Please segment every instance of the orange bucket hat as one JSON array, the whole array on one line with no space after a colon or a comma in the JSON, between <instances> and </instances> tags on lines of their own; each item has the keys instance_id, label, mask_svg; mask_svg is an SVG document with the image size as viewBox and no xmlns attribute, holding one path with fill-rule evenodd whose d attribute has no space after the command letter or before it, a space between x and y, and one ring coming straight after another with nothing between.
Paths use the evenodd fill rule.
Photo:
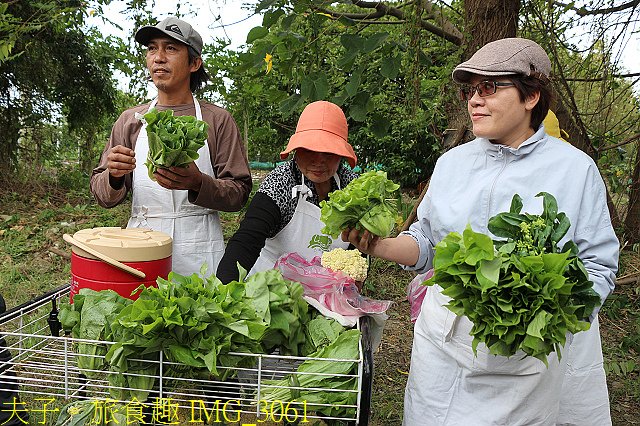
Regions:
<instances>
[{"instance_id":1,"label":"orange bucket hat","mask_svg":"<svg viewBox=\"0 0 640 426\"><path fill-rule=\"evenodd\" d=\"M306 106L299 118L295 133L291 137L287 146L280 154L281 159L286 159L290 152L298 148L304 148L312 151L335 154L346 158L351 167L355 167L357 158L352 147L348 142L348 127L346 117L340 107L328 101L316 101Z\"/></svg>"}]
</instances>

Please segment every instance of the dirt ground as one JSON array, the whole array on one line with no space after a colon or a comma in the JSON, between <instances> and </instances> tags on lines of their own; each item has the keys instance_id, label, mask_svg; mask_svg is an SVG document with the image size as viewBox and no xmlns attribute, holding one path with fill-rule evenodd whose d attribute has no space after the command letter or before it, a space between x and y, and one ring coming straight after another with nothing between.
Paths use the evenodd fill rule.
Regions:
<instances>
[{"instance_id":1,"label":"dirt ground","mask_svg":"<svg viewBox=\"0 0 640 426\"><path fill-rule=\"evenodd\" d=\"M404 392L408 376L413 335L413 326L409 319L410 315L409 305L406 300L396 300L391 309L387 312L389 317L385 325L382 341L374 356L374 374L371 416L370 424L375 426L384 425L400 425L403 402Z\"/></svg>"}]
</instances>

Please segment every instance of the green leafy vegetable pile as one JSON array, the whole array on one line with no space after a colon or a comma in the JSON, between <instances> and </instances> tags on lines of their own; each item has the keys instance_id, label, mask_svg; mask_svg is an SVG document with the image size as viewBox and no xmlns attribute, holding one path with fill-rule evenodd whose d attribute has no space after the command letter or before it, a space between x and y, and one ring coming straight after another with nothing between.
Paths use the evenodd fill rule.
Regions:
<instances>
[{"instance_id":1,"label":"green leafy vegetable pile","mask_svg":"<svg viewBox=\"0 0 640 426\"><path fill-rule=\"evenodd\" d=\"M119 312L132 301L123 297L111 290L101 292L91 291L82 289L80 293L74 296L74 305L65 305L60 314L61 322L71 329L74 337L79 337L83 339L100 341L109 340L112 334L109 320L115 312ZM104 359L107 349L105 345L87 342L79 342L77 350L79 354L77 362L79 368L83 370L85 375L90 378L94 378L105 366Z\"/></svg>"},{"instance_id":2,"label":"green leafy vegetable pile","mask_svg":"<svg viewBox=\"0 0 640 426\"><path fill-rule=\"evenodd\" d=\"M321 232L336 237L346 228L365 229L377 236L386 237L391 233L398 218L399 185L388 179L385 171L369 171L350 182L344 189L334 191L329 194L328 200L324 200L320 203L321 211L321 220L325 225Z\"/></svg>"},{"instance_id":3,"label":"green leafy vegetable pile","mask_svg":"<svg viewBox=\"0 0 640 426\"><path fill-rule=\"evenodd\" d=\"M442 293L452 298L446 307L457 315L466 315L472 322L473 349L475 353L480 342L485 343L493 355L512 356L521 349L526 355L535 357L547 364L547 357L554 349L561 357L560 348L565 344L567 332L575 333L589 329L590 324L585 320L601 302L582 262L577 256L579 250L573 241L567 241L561 249L557 244L570 228L570 221L564 212L558 212L557 199L543 191L536 196L543 196L543 215L521 214L522 200L518 194L514 195L509 212L501 213L491 218L488 224L489 232L506 240L494 241L487 235L475 232L469 227L461 234L451 233L435 246L434 275L424 283L428 285L438 284L444 289Z\"/></svg>"},{"instance_id":4,"label":"green leafy vegetable pile","mask_svg":"<svg viewBox=\"0 0 640 426\"><path fill-rule=\"evenodd\" d=\"M355 416L355 408L344 406L348 405L357 406L358 364L357 360L359 355L358 346L361 331L354 329L340 332L333 342L327 344L313 353L297 368L296 372L288 375L281 380L265 381L265 386L258 399L267 401L306 402L308 407L325 415L334 417L343 416ZM341 359L352 361L328 361L312 358ZM319 389L331 389L336 391L330 392ZM315 404L326 404L315 406Z\"/></svg>"},{"instance_id":5,"label":"green leafy vegetable pile","mask_svg":"<svg viewBox=\"0 0 640 426\"><path fill-rule=\"evenodd\" d=\"M149 150L146 165L148 169L148 176L155 181L153 174L158 168L166 168L174 166L184 166L196 160L199 156L198 151L204 144L207 138L207 123L192 116L174 116L172 110L159 111L153 108L142 117L147 125L146 129L148 137Z\"/></svg>"},{"instance_id":6,"label":"green leafy vegetable pile","mask_svg":"<svg viewBox=\"0 0 640 426\"><path fill-rule=\"evenodd\" d=\"M277 269L254 274L244 282L244 272L240 280L224 285L214 275L203 279L199 275L183 276L171 272L169 281L158 278L158 287L144 288L135 302L128 300L111 291L97 292L83 288L74 298L74 304L63 305L60 316L62 325L74 337L82 339L97 338L116 343L107 349L99 345L78 345L79 358L93 361L85 365L99 370L103 358L91 358L93 354L104 355L110 371L118 373L109 375L111 397L124 400L134 397L141 401L146 400L158 374L158 353L162 352L167 360L195 369L202 369L217 377L224 379L233 371L216 367L252 367L255 358L230 355L230 352L253 353L266 353L276 348L283 354L300 355L306 342L304 324L310 320L307 303L303 298L303 289L300 283L285 280ZM89 310L94 306L106 308L96 312Z\"/></svg>"}]
</instances>

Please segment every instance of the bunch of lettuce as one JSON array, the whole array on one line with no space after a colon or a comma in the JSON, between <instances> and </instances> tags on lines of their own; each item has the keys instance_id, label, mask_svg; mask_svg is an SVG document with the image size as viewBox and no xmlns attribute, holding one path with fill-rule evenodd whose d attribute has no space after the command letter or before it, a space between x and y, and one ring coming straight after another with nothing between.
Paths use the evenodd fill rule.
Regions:
<instances>
[{"instance_id":1,"label":"bunch of lettuce","mask_svg":"<svg viewBox=\"0 0 640 426\"><path fill-rule=\"evenodd\" d=\"M64 305L60 313L60 320L64 327L74 338L98 341L110 340L112 334L110 324L114 315L132 302L132 300L124 298L114 291L106 290L99 292L87 289L81 289L79 294L74 295L74 304ZM104 356L108 349L105 344L80 341L77 347L78 356L77 361L78 366L88 378L94 378L100 375L102 370L105 366Z\"/></svg>"},{"instance_id":2,"label":"bunch of lettuce","mask_svg":"<svg viewBox=\"0 0 640 426\"><path fill-rule=\"evenodd\" d=\"M509 212L501 213L491 218L488 225L489 232L506 240L493 241L490 236L475 232L469 227L461 234L451 233L435 246L434 275L424 283L428 285L438 284L444 289L443 294L452 298L446 307L457 315L468 317L473 324L470 334L473 338L472 347L475 353L480 342L485 343L492 355L512 356L521 350L527 355L535 357L547 364L547 356L555 350L561 357L560 349L565 343L567 332L574 333L590 329L586 320L600 303L600 298L594 290L582 261L577 257L578 249L574 241L568 241L560 248L558 244L570 227L570 221L564 212L558 212L557 199L543 191L536 196L543 196L543 215L521 214L522 200L518 194L514 195Z\"/></svg>"},{"instance_id":3,"label":"bunch of lettuce","mask_svg":"<svg viewBox=\"0 0 640 426\"><path fill-rule=\"evenodd\" d=\"M385 171L369 171L352 180L344 189L335 191L329 194L328 200L324 200L320 203L321 211L321 220L325 225L322 232L335 238L346 228L355 228L361 230L367 230L373 234L382 237L386 237L390 234L399 218L398 209L400 200L399 185L388 179Z\"/></svg>"},{"instance_id":4,"label":"bunch of lettuce","mask_svg":"<svg viewBox=\"0 0 640 426\"><path fill-rule=\"evenodd\" d=\"M146 129L148 137L149 150L146 163L150 179L155 180L153 173L159 168L166 168L174 166L182 167L196 160L199 156L198 151L204 144L207 138L207 123L192 116L174 116L172 110L159 111L154 108L142 116L147 125Z\"/></svg>"},{"instance_id":5,"label":"bunch of lettuce","mask_svg":"<svg viewBox=\"0 0 640 426\"><path fill-rule=\"evenodd\" d=\"M242 271L240 279L223 285L214 275L207 278L194 274L187 276L170 273L169 280L157 279L158 287L142 287L138 300L130 301L111 291L96 291L82 288L71 305L63 305L60 316L63 327L79 339L98 339L114 342L108 349L101 345L78 345L79 360L87 360L88 364L79 365L97 370L104 367L109 370L110 395L117 400L146 400L159 374L159 353L162 352L176 374L198 372L210 374L223 380L236 371L228 368L241 367L253 368L254 358L235 355L230 353L266 353L277 348L283 354L300 355L305 345L305 325L310 319L307 302L303 299L303 285L284 279L278 270L268 270L253 275L245 280L246 271ZM102 308L100 312L88 311L90 306Z\"/></svg>"},{"instance_id":6,"label":"bunch of lettuce","mask_svg":"<svg viewBox=\"0 0 640 426\"><path fill-rule=\"evenodd\" d=\"M266 380L261 388L258 400L265 401L278 412L278 405L282 411L284 407L277 402L285 401L293 407L298 403L305 405L308 409L326 416L337 417L342 416L355 417L358 394L358 364L360 331L356 329L344 330L331 329L332 325L326 324L326 337L331 336L334 340L318 347L317 351L308 355L308 359L301 363L296 371L279 380Z\"/></svg>"}]
</instances>

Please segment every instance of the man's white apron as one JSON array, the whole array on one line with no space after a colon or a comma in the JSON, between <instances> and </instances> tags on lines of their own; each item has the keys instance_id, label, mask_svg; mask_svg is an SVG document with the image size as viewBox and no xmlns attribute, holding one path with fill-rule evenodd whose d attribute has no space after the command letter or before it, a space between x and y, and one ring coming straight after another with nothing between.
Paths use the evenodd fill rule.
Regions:
<instances>
[{"instance_id":1,"label":"man's white apron","mask_svg":"<svg viewBox=\"0 0 640 426\"><path fill-rule=\"evenodd\" d=\"M277 260L282 256L292 252L296 252L306 259L310 260L316 256L320 256L323 252L338 248L347 248L350 243L342 241L340 237L335 238L322 234L321 230L325 225L320 219L320 208L306 201L311 191L304 183L304 175L302 185L296 185L292 190L292 198L298 199L295 211L291 220L281 231L272 238L267 239L265 245L261 251L260 255L249 274L266 270L273 268ZM340 181L337 175L334 176L340 189Z\"/></svg>"},{"instance_id":2,"label":"man's white apron","mask_svg":"<svg viewBox=\"0 0 640 426\"><path fill-rule=\"evenodd\" d=\"M199 272L202 265L207 264L207 275L214 273L224 252L224 244L222 230L217 211L192 204L188 200L188 190L169 190L162 187L148 177L147 169L144 165L149 149L145 123L137 138L135 150L136 166L133 173L133 185L132 214L127 226L129 228L148 228L165 233L173 237L172 270L182 275L190 275L195 272ZM204 146L198 150L199 157L195 162L201 172L211 176L215 176L210 159L209 145L205 142ZM197 120L202 120L200 105L193 97ZM157 102L156 98L150 105L149 109L153 108Z\"/></svg>"}]
</instances>

